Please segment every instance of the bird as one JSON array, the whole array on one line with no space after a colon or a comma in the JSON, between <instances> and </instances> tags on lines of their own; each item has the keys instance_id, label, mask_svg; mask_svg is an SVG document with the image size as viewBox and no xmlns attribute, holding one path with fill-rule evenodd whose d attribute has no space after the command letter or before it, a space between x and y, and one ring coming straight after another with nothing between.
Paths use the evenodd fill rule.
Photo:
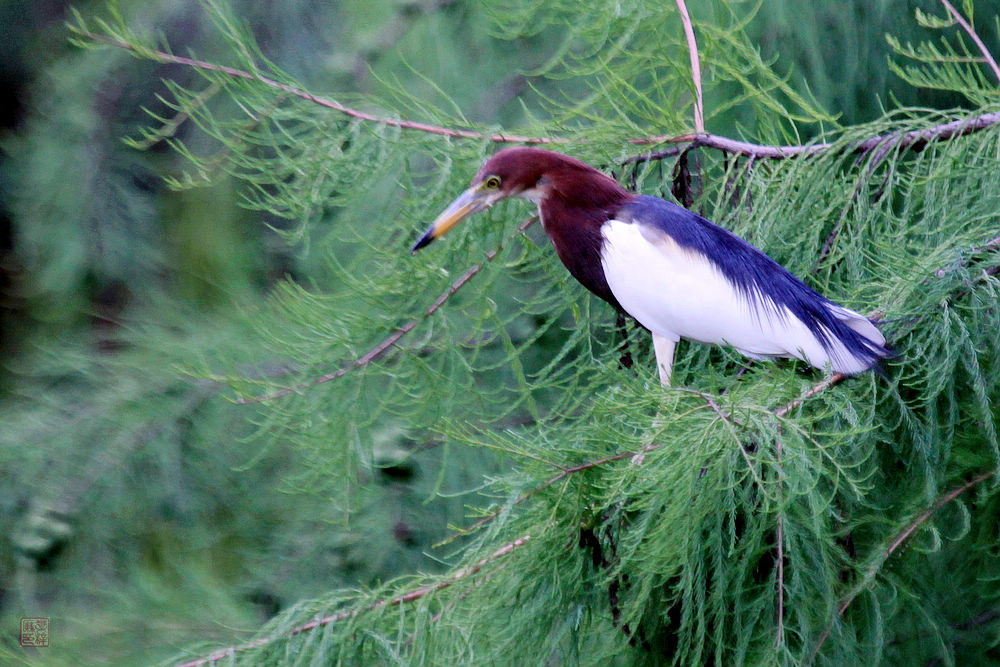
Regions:
<instances>
[{"instance_id":1,"label":"bird","mask_svg":"<svg viewBox=\"0 0 1000 667\"><path fill-rule=\"evenodd\" d=\"M872 320L817 293L773 259L737 235L683 207L657 197L627 192L615 179L574 157L538 147L511 147L500 150L486 160L468 187L439 215L411 249L411 254L439 238L466 218L512 196L535 203L543 227L562 263L579 283L620 312L629 315L650 332L661 385L670 385L676 343L682 338L702 343L728 345L751 359L796 358L825 371L852 376L879 366L879 361L890 355L884 336Z\"/></svg>"}]
</instances>

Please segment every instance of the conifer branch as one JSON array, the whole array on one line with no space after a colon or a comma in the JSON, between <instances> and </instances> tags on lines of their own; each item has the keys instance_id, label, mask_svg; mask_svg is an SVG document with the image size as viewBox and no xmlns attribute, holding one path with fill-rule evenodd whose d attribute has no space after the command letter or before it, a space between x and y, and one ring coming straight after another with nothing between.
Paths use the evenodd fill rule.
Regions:
<instances>
[{"instance_id":1,"label":"conifer branch","mask_svg":"<svg viewBox=\"0 0 1000 667\"><path fill-rule=\"evenodd\" d=\"M992 70L994 75L1000 84L1000 67L975 30L961 14L954 7L948 0L941 0L942 3L958 24L966 31L982 54L985 60Z\"/></svg>"},{"instance_id":2,"label":"conifer branch","mask_svg":"<svg viewBox=\"0 0 1000 667\"><path fill-rule=\"evenodd\" d=\"M782 418L801 405L807 400L836 385L849 376L839 373L835 373L813 386L800 397L783 406L778 408L773 411L778 418Z\"/></svg>"},{"instance_id":3,"label":"conifer branch","mask_svg":"<svg viewBox=\"0 0 1000 667\"><path fill-rule=\"evenodd\" d=\"M814 275L820 271L836 240L851 209L856 205L862 191L877 167L886 157L893 147L897 146L899 135L886 135L886 140L866 168L863 175L859 178L851 198L842 209L841 213L824 243L812 271ZM883 192L888 175L886 175L885 179L873 198L876 202ZM861 161L865 155L861 155L856 163Z\"/></svg>"},{"instance_id":4,"label":"conifer branch","mask_svg":"<svg viewBox=\"0 0 1000 667\"><path fill-rule=\"evenodd\" d=\"M912 522L902 529L893 539L885 550L873 564L868 569L863 578L841 602L837 609L837 613L822 633L813 651L809 662L813 661L832 630L837 618L841 617L860 593L867 588L877 575L883 565L896 550L942 507L955 499L970 489L998 475L996 469L981 474L969 481L943 494Z\"/></svg>"},{"instance_id":5,"label":"conifer branch","mask_svg":"<svg viewBox=\"0 0 1000 667\"><path fill-rule=\"evenodd\" d=\"M293 628L279 637L261 638L248 643L219 650L206 657L177 664L176 667L196 667L217 662L225 658L232 658L237 653L261 647L282 638L289 638L322 627L386 607L398 606L421 598L449 587L466 577L477 574L484 566L507 555L530 540L531 535L525 535L500 548L471 566L458 571L445 579L429 586L422 587L396 597L381 599L361 610L351 609L339 612Z\"/></svg>"},{"instance_id":6,"label":"conifer branch","mask_svg":"<svg viewBox=\"0 0 1000 667\"><path fill-rule=\"evenodd\" d=\"M512 507L520 504L540 492L572 474L628 458L644 457L648 453L658 449L661 445L657 443L652 443L638 450L623 452L573 466L563 468L561 472L550 478L538 486L526 492L515 500ZM487 515L443 541L435 544L435 548L448 544L458 538L474 532L500 515L504 510L500 509ZM708 408L713 410L723 422L743 426L743 424L733 418L727 413L708 395L700 391L677 387L675 389L696 395L705 400Z\"/></svg>"},{"instance_id":7,"label":"conifer branch","mask_svg":"<svg viewBox=\"0 0 1000 667\"><path fill-rule=\"evenodd\" d=\"M413 319L397 329L365 354L349 364L331 372L299 384L262 395L236 398L235 402L239 404L259 403L289 395L342 377L351 371L361 368L380 358L421 321L432 315L457 292L479 273L486 264L494 259L508 241L525 231L538 218L533 216L520 224L515 232L499 245L487 253L484 261L471 267L430 305L419 318Z\"/></svg>"},{"instance_id":8,"label":"conifer branch","mask_svg":"<svg viewBox=\"0 0 1000 667\"><path fill-rule=\"evenodd\" d=\"M793 410L798 407L805 401L840 383L848 377L839 373L835 373L812 387L800 397L781 407L774 410L774 414L780 418L784 417ZM1000 235L991 239L978 248L979 252L991 249L1000 245ZM868 314L869 318L878 319L884 315L881 311L876 310ZM946 275L945 269L938 269L933 274L939 278ZM994 275L1000 267L993 267L986 271L987 275ZM824 258L821 253L820 259Z\"/></svg>"},{"instance_id":9,"label":"conifer branch","mask_svg":"<svg viewBox=\"0 0 1000 667\"><path fill-rule=\"evenodd\" d=\"M631 164L663 159L677 155L695 146L705 146L728 154L745 156L757 159L785 159L801 155L812 156L834 149L838 145L832 142L800 145L773 146L750 143L712 134L699 134L695 133L673 137L663 135L646 139L632 139L631 143L640 144L665 143L686 145L675 145L662 150L638 155L623 160L620 164ZM968 135L988 128L1000 122L1000 111L956 120L921 129L911 130L901 134L894 132L874 136L846 148L848 154L866 154L892 138L899 137L897 146L919 151L930 143Z\"/></svg>"},{"instance_id":10,"label":"conifer branch","mask_svg":"<svg viewBox=\"0 0 1000 667\"><path fill-rule=\"evenodd\" d=\"M160 50L145 48L77 27L78 34L98 42L123 49L158 62L184 65L205 71L221 73L233 78L259 82L268 86L359 120L456 138L487 140L495 143L562 144L570 141L563 137L533 137L511 134L486 134L472 130L451 128L410 120L384 117L349 107L334 100L316 95L257 73L188 57L180 56ZM636 163L667 158L699 146L709 147L728 154L767 159L783 159L800 155L815 155L833 149L833 142L801 145L772 146L751 143L702 132L678 136L660 135L643 138L630 138L628 142L637 145L665 143L676 145L663 150L642 154L623 160L622 164ZM889 133L872 137L852 146L847 152L858 154L867 153L894 136L900 136L898 146L919 151L929 143L974 133L1000 122L1000 112L994 112L903 133Z\"/></svg>"},{"instance_id":11,"label":"conifer branch","mask_svg":"<svg viewBox=\"0 0 1000 667\"><path fill-rule=\"evenodd\" d=\"M702 82L699 53L691 19L684 0L676 0L676 4L680 13L686 40L688 45L692 77L695 91L694 112L694 122L696 133L705 134Z\"/></svg>"},{"instance_id":12,"label":"conifer branch","mask_svg":"<svg viewBox=\"0 0 1000 667\"><path fill-rule=\"evenodd\" d=\"M540 492L572 474L612 462L643 455L659 448L661 444L653 443L637 451L628 451L570 467L564 468L561 472L547 480L540 485L530 490L515 500L512 506L518 505ZM452 536L445 540L434 545L436 548L447 544L460 537L470 534L496 518L502 513L502 509L486 515L466 528L459 530Z\"/></svg>"},{"instance_id":13,"label":"conifer branch","mask_svg":"<svg viewBox=\"0 0 1000 667\"><path fill-rule=\"evenodd\" d=\"M143 48L105 35L101 35L88 30L78 29L79 34L92 40L129 51L158 62L182 65L205 71L220 73L233 78L257 82L359 120L405 129L414 130L456 138L483 139L497 143L513 143L536 144L565 143L567 139L499 134L486 134L470 130L449 128L411 120L382 117L344 105L332 99L315 95L304 90L257 73L193 58L175 55L161 50Z\"/></svg>"},{"instance_id":14,"label":"conifer branch","mask_svg":"<svg viewBox=\"0 0 1000 667\"><path fill-rule=\"evenodd\" d=\"M524 662L555 655L600 661L628 643L644 651L618 659L740 663L771 654L789 662L858 662L885 654L885 644L910 642L904 661L922 663L924 643L904 637L910 616L882 594L899 583L969 607L958 619L973 625L996 616L975 566L928 577L925 559L911 552L960 512L964 539L943 541L940 557L974 566L980 550L990 547L990 507L999 496L1000 466L982 458L1000 454L996 423L998 311L989 304L1000 268L1000 238L991 204L1000 194L995 145L1000 120L987 63L948 12L919 22L947 30L953 44L896 48L924 67L893 66L909 84L962 93L979 109L957 112L887 108L883 120L810 138L808 146L762 146L709 135L704 128L711 91L735 91L725 107L788 126L820 121L824 113L755 50L753 10L724 12L694 28L685 0L673 0L680 13L654 0L624 18L601 4L537 3L489 14L493 30L543 58L537 97L553 117L520 129L548 148L623 152L609 163L636 192L669 186L671 165L689 198L706 178L702 203L765 216L761 234L814 248L804 266L844 264L835 278L895 304L891 334L905 354L892 382L809 372L799 362L756 369L793 381L782 392L743 386L753 362L692 369L709 389L688 394L643 390L641 381L609 388L608 373L593 373L593 344L610 341L611 310L583 313L604 327L593 335L528 324L488 350L456 350L447 364L453 418L474 425L451 432L452 451L413 458L441 440L410 447L405 425L441 414L441 392L428 391L419 373L404 372L390 391L357 395L359 408L318 418L294 398L266 424L220 405L199 410L197 429L171 425L190 447L178 450L171 433L157 434L151 475L139 460L141 479L172 479L190 457L233 432L279 430L307 454L276 478L260 455L239 470L242 487L273 479L325 497L340 496L365 514L365 527L322 535L292 550L334 554L358 581L382 579L416 563L420 544L461 507L452 493L494 493L501 501L465 515L475 544L445 571L291 608L255 632L191 648L174 658L189 665L337 660L335 656L439 663L475 655L480 662ZM423 90L446 99L441 82L425 75L426 51L401 53L404 71L386 61L385 97L315 87L271 64L255 44L256 17L245 21L223 0L206 0L206 14L231 51L217 59L134 31L112 3L112 20L76 34L100 57L66 76L107 137L128 118L120 113L142 90L121 97L115 62L141 58L137 72L181 76L160 99L167 108L138 139L164 142L197 169L179 186L195 185L216 167L241 182L250 209L307 221L331 208L361 220L398 175L427 189L426 161L405 162L415 141L493 152L519 128L466 122L460 110L427 111ZM31 393L44 399L56 384L60 395L39 421L29 399L6 439L16 448L34 431L51 433L23 467L53 489L65 475L46 472L46 458L69 451L73 470L76 439L100 444L123 424L140 436L147 409L169 419L187 391L138 402L129 387L146 385L148 359L170 355L206 369L248 353L243 314L221 311L191 326L136 331L128 350L82 376L74 352L39 366ZM330 324L322 303L300 302L293 292L276 296L329 350L310 356L315 336L282 336L280 342L314 362L289 374L286 360L259 371L237 367L246 380L204 386L247 404L333 381L365 392L362 375L390 373L414 361L417 341L469 296L481 301L512 250L498 252L520 219L395 314L378 300L356 299L348 316ZM34 219L73 219L74 199L47 208L67 168L50 169L49 144L75 143L61 116L35 130L42 139L21 149L49 177L26 179L25 230ZM145 172L132 191L119 188L114 162L77 153L97 206L86 218L144 222ZM541 443L560 453L550 469L531 465L496 475L494 462L457 448ZM576 316L577 306L546 289L485 313L504 330L521 312ZM654 137L642 119L657 119L678 84L695 108L685 137ZM376 477L362 475L329 452L356 434L378 444ZM924 619L944 659L953 656L963 625L934 613ZM260 576L249 603L270 608L296 586ZM541 553L560 585L532 587L521 567ZM265 25L269 53L308 45L294 20L284 39ZM79 396L98 417L80 435L64 427ZM892 483L892 466L923 470L939 487ZM860 207L880 207L891 198L896 218L855 225ZM161 13L144 21L169 31L202 15ZM249 510L266 517L291 505L259 493ZM43 247L53 269L39 283L61 281L74 267ZM380 248L357 235L354 263L376 262ZM203 477L181 485L182 513L217 499L188 497ZM597 81L585 99L562 96L564 81ZM614 167L616 161L661 148L665 160ZM416 515L406 509L413 494L446 501ZM378 45L413 16L370 27ZM443 44L442 60L460 62L470 41ZM105 56L96 108L83 76L94 73ZM837 409L843 398L876 392L861 410ZM844 253L850 242L878 255L879 274L868 272L867 253ZM127 502L136 484L127 473L110 489ZM600 354L602 363L628 353L631 336ZM453 0L402 0L398 14ZM850 507L875 497L890 519ZM758 160L793 156L801 159L751 173ZM369 277L379 289L392 289L395 276L383 271ZM448 15L438 29L466 28L467 17ZM808 521L813 507L830 509L836 521ZM276 566L289 537L276 532L273 541ZM628 464L654 449L652 470ZM253 539L236 556L259 560ZM803 225L783 213L816 211ZM790 144L772 134L736 138ZM700 69L699 46L718 57ZM504 64L488 61L478 73L488 77ZM662 59L665 35L678 59ZM978 18L964 2L969 35ZM352 54L333 54L338 71ZM368 175L374 190L353 187ZM902 438L921 446L893 449ZM383 558L354 564L371 551ZM357 348L338 354L332 343Z\"/></svg>"},{"instance_id":15,"label":"conifer branch","mask_svg":"<svg viewBox=\"0 0 1000 667\"><path fill-rule=\"evenodd\" d=\"M273 399L335 379L378 358L416 325L418 320L411 320L358 360L336 371L297 386L257 397L237 399L237 403L253 403ZM572 474L627 458L642 456L659 448L659 444L653 443L637 451L628 451L563 469L559 473L517 498L512 506L519 505L533 496ZM847 379L847 375L835 373L814 385L798 398L772 411L780 420L808 400ZM471 268L424 312L424 319L437 310L459 289L481 270L483 263ZM726 412L706 393L686 388L678 387L674 389L700 396L722 421L740 426L744 425ZM434 546L439 547L474 532L499 516L503 510L498 510L487 515ZM781 527L779 522L778 535L779 575L783 574L781 535ZM1000 235L983 244L982 250L1000 246ZM521 233L537 219L533 217L520 224L516 233ZM491 261L503 246L501 245L487 253L486 262ZM870 313L870 317L879 317L882 313L876 310ZM779 438L778 443L778 458L780 466L781 442ZM782 606L782 593L779 587L779 610ZM934 273L941 278L943 269Z\"/></svg>"},{"instance_id":16,"label":"conifer branch","mask_svg":"<svg viewBox=\"0 0 1000 667\"><path fill-rule=\"evenodd\" d=\"M450 577L431 586L423 587L390 599L382 599L362 610L343 611L296 627L283 636L290 637L376 609L404 604L449 587L459 580L476 573L486 564L508 554L529 540L531 535L527 535L507 544L469 568L460 570ZM989 471L941 496L913 522L897 534L878 561L868 571L863 581L839 604L836 617L842 616L856 597L878 573L882 564L939 509L973 487L995 476L997 471ZM629 451L564 468L560 472L518 498L513 504L518 505L545 489L575 473L657 450L661 444L653 443L635 452ZM778 598L777 645L782 645L784 605L783 530L782 520L779 514L777 526ZM778 418L783 417L809 399L844 380L847 376L835 373L813 387L801 397L773 411ZM181 664L177 667L197 667L273 642L276 638L265 638L219 651L205 658ZM425 312L425 317L439 308L456 291L481 269L482 264L473 267ZM473 532L501 514L500 510L486 516L441 544L445 544L459 537ZM731 417L709 397L700 392L690 392L701 395L709 406L723 421L730 421ZM836 620L834 619L821 636L813 652L814 657L828 637ZM390 337L394 342L415 326L415 319L412 326L404 326ZM350 366L332 375L341 376L369 357L370 353ZM1000 235L985 243L983 249L1000 245ZM492 261L503 245L487 253L486 261ZM535 221L532 217L519 226L518 234ZM374 348L381 351L363 363L373 360L393 343ZM777 441L777 452L780 470L782 443L780 437ZM319 384L321 378L310 383Z\"/></svg>"}]
</instances>

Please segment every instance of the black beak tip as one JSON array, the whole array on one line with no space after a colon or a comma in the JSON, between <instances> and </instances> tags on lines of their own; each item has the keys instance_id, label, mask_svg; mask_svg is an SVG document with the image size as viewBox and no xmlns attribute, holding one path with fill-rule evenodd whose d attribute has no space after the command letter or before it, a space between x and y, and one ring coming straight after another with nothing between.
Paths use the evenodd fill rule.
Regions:
<instances>
[{"instance_id":1,"label":"black beak tip","mask_svg":"<svg viewBox=\"0 0 1000 667\"><path fill-rule=\"evenodd\" d=\"M414 254L415 252L431 243L434 239L431 231L428 231L418 240L410 250L410 254Z\"/></svg>"}]
</instances>

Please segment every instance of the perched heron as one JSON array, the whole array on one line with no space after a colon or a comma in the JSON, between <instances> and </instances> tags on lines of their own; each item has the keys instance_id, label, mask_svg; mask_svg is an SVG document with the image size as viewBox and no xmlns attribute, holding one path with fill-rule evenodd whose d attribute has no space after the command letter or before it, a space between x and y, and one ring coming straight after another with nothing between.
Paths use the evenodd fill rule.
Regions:
<instances>
[{"instance_id":1,"label":"perched heron","mask_svg":"<svg viewBox=\"0 0 1000 667\"><path fill-rule=\"evenodd\" d=\"M565 268L587 289L636 320L651 332L661 383L669 384L676 343L681 337L704 343L727 344L754 360L793 356L818 368L849 375L868 370L889 354L882 334L870 319L821 296L761 251L734 234L677 205L655 197L629 193L612 178L573 157L528 146L501 150L486 161L466 190L445 209L410 251L414 252L452 229L459 221L508 197L520 197L536 204L544 228Z\"/></svg>"}]
</instances>

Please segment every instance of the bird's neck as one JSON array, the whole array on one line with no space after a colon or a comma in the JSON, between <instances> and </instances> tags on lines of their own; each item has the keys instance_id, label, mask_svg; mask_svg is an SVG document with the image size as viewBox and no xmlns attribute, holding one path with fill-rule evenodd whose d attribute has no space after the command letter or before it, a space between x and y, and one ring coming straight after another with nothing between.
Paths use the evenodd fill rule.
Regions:
<instances>
[{"instance_id":1,"label":"bird's neck","mask_svg":"<svg viewBox=\"0 0 1000 667\"><path fill-rule=\"evenodd\" d=\"M605 278L601 261L601 251L604 241L601 229L605 222L615 216L622 206L634 197L612 181L614 188L578 188L569 196L560 196L559 190L549 190L539 203L539 212L544 229L552 242L560 259L572 275L589 290L621 311L617 300L612 293Z\"/></svg>"},{"instance_id":2,"label":"bird's neck","mask_svg":"<svg viewBox=\"0 0 1000 667\"><path fill-rule=\"evenodd\" d=\"M592 228L596 231L626 203L635 197L627 192L612 178L588 167L586 171L547 175L541 180L529 199L537 203L545 225L570 225L574 227Z\"/></svg>"}]
</instances>

